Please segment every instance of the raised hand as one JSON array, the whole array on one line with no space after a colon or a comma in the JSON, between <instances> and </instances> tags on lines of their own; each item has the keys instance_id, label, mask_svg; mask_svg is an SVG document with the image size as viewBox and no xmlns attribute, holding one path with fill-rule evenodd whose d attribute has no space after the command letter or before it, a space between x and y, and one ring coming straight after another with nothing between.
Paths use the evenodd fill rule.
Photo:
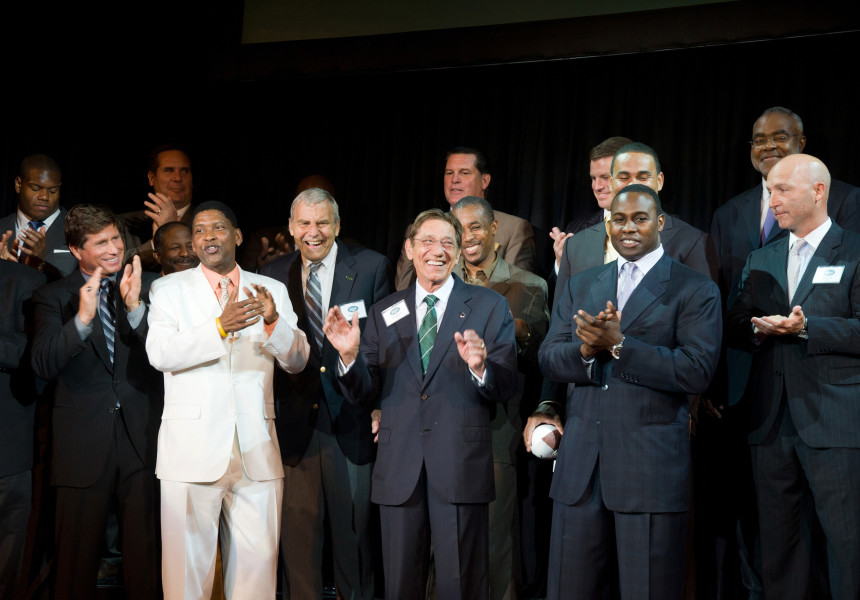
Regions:
<instances>
[{"instance_id":1,"label":"raised hand","mask_svg":"<svg viewBox=\"0 0 860 600\"><path fill-rule=\"evenodd\" d=\"M139 256L135 255L132 260L131 264L126 264L119 286L120 294L126 307L126 311L130 312L134 310L140 305L141 277L142 269Z\"/></svg>"},{"instance_id":2,"label":"raised hand","mask_svg":"<svg viewBox=\"0 0 860 600\"><path fill-rule=\"evenodd\" d=\"M246 287L246 293L250 297L246 299L238 302L238 286L234 286L233 290L230 294L222 313L219 318L222 329L227 333L230 333L242 330L258 322L266 310L263 302L255 297L250 295Z\"/></svg>"},{"instance_id":3,"label":"raised hand","mask_svg":"<svg viewBox=\"0 0 860 600\"><path fill-rule=\"evenodd\" d=\"M487 355L486 346L483 339L473 330L469 329L461 333L456 331L454 337L461 357L468 365L471 370L479 377L483 377L485 369L485 362Z\"/></svg>"},{"instance_id":4,"label":"raised hand","mask_svg":"<svg viewBox=\"0 0 860 600\"><path fill-rule=\"evenodd\" d=\"M79 290L79 305L78 316L83 325L88 326L92 321L95 316L98 306L98 297L102 275L102 267L97 267L92 275Z\"/></svg>"},{"instance_id":5,"label":"raised hand","mask_svg":"<svg viewBox=\"0 0 860 600\"><path fill-rule=\"evenodd\" d=\"M337 305L329 309L322 330L332 345L338 352L344 365L349 365L357 358L360 340L360 330L358 322L358 312L353 313L352 322L347 321Z\"/></svg>"}]
</instances>

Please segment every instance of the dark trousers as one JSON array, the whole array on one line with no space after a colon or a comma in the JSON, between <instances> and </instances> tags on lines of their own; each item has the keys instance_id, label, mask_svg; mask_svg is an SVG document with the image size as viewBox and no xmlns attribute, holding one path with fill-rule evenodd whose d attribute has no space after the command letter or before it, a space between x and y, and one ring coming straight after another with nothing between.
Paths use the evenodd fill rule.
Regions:
<instances>
[{"instance_id":1,"label":"dark trousers","mask_svg":"<svg viewBox=\"0 0 860 600\"><path fill-rule=\"evenodd\" d=\"M21 567L31 506L32 484L32 472L28 470L21 473L0 477L0 599L13 598L17 597L21 584Z\"/></svg>"},{"instance_id":2,"label":"dark trousers","mask_svg":"<svg viewBox=\"0 0 860 600\"><path fill-rule=\"evenodd\" d=\"M126 594L129 599L150 599L160 597L161 589L156 480L152 468L144 465L132 446L120 411L116 411L114 436L106 465L94 484L85 488L57 487L56 538L57 550L55 596L56 600L81 600L94 597L100 557L104 546L104 534L109 511L115 509L119 523Z\"/></svg>"},{"instance_id":3,"label":"dark trousers","mask_svg":"<svg viewBox=\"0 0 860 600\"><path fill-rule=\"evenodd\" d=\"M431 535L433 540L437 581L437 593L439 600L487 600L489 593L489 529L488 504L452 504L441 499L428 484L424 470L414 491L406 503L396 506L380 505L383 562L385 581L385 599L424 600L426 591Z\"/></svg>"},{"instance_id":4,"label":"dark trousers","mask_svg":"<svg viewBox=\"0 0 860 600\"><path fill-rule=\"evenodd\" d=\"M578 504L572 506L554 502L550 551L547 600L592 600L603 597L610 589L614 565L617 559L620 594L622 599L680 600L682 596L686 539L687 513L619 513L607 509L602 498L598 464L586 495Z\"/></svg>"},{"instance_id":5,"label":"dark trousers","mask_svg":"<svg viewBox=\"0 0 860 600\"><path fill-rule=\"evenodd\" d=\"M810 588L810 574L813 557L812 542L815 526L807 509L811 497L826 540L831 593L834 600L860 599L860 448L813 448L805 444L798 434L791 418L787 403L783 401L773 432L764 443L751 447L758 505L762 551L762 572L765 598L778 600L807 599Z\"/></svg>"}]
</instances>

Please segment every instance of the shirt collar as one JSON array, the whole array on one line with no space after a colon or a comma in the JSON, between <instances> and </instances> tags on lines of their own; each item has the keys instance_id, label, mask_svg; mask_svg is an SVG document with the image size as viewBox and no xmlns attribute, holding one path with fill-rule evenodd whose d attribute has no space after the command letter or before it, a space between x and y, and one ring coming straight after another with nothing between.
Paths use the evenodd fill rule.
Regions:
<instances>
[{"instance_id":1,"label":"shirt collar","mask_svg":"<svg viewBox=\"0 0 860 600\"><path fill-rule=\"evenodd\" d=\"M332 247L328 254L320 261L322 265L327 271L334 268L338 248L336 241ZM305 271L307 273L311 261L307 260L302 254L302 260Z\"/></svg>"},{"instance_id":2,"label":"shirt collar","mask_svg":"<svg viewBox=\"0 0 860 600\"><path fill-rule=\"evenodd\" d=\"M661 243L656 249L641 257L635 261L628 261L619 254L617 261L618 274L620 274L624 263L630 262L634 262L641 273L643 278L660 259L663 255L664 251Z\"/></svg>"},{"instance_id":3,"label":"shirt collar","mask_svg":"<svg viewBox=\"0 0 860 600\"><path fill-rule=\"evenodd\" d=\"M818 247L824 237L832 226L832 221L828 216L828 219L821 225L803 238L812 249L813 253ZM792 232L789 232L789 249L793 246L794 242L800 238Z\"/></svg>"},{"instance_id":4,"label":"shirt collar","mask_svg":"<svg viewBox=\"0 0 860 600\"><path fill-rule=\"evenodd\" d=\"M432 293L437 299L437 303L439 302L446 303L454 287L454 277L449 275L448 280L438 289ZM420 306L424 301L425 297L431 293L427 291L416 281L416 290L415 307Z\"/></svg>"},{"instance_id":5,"label":"shirt collar","mask_svg":"<svg viewBox=\"0 0 860 600\"><path fill-rule=\"evenodd\" d=\"M220 294L220 281L223 276L201 264L200 266L202 271L214 293ZM235 264L233 269L227 274L232 285L238 286L240 282L240 270L238 264Z\"/></svg>"},{"instance_id":6,"label":"shirt collar","mask_svg":"<svg viewBox=\"0 0 860 600\"><path fill-rule=\"evenodd\" d=\"M18 231L28 228L30 219L19 209L17 211L17 221ZM57 209L44 220L46 229L50 227L59 215L60 211L59 205Z\"/></svg>"}]
</instances>

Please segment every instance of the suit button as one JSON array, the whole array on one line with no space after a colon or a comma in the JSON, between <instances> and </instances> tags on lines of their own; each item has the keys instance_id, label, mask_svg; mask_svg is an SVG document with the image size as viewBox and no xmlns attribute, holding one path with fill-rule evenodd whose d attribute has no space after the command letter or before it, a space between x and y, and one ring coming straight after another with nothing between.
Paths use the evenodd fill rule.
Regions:
<instances>
[{"instance_id":1,"label":"suit button","mask_svg":"<svg viewBox=\"0 0 860 600\"><path fill-rule=\"evenodd\" d=\"M422 400L425 400L429 397L425 394L422 394L421 397Z\"/></svg>"},{"instance_id":2,"label":"suit button","mask_svg":"<svg viewBox=\"0 0 860 600\"><path fill-rule=\"evenodd\" d=\"M119 385L119 383L120 383L118 379L114 379L113 382L114 385Z\"/></svg>"},{"instance_id":3,"label":"suit button","mask_svg":"<svg viewBox=\"0 0 860 600\"><path fill-rule=\"evenodd\" d=\"M604 391L608 390L609 385L603 385L601 389Z\"/></svg>"},{"instance_id":4,"label":"suit button","mask_svg":"<svg viewBox=\"0 0 860 600\"><path fill-rule=\"evenodd\" d=\"M315 402L312 406L313 409L316 410L318 409L319 405L316 403Z\"/></svg>"},{"instance_id":5,"label":"suit button","mask_svg":"<svg viewBox=\"0 0 860 600\"><path fill-rule=\"evenodd\" d=\"M326 370L325 366L321 366L320 368L320 372L325 374Z\"/></svg>"}]
</instances>

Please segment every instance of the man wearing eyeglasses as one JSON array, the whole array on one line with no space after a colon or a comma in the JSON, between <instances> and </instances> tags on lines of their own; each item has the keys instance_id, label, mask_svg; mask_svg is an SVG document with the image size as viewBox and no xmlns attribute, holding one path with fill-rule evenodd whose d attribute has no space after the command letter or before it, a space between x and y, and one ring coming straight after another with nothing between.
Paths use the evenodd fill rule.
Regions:
<instances>
[{"instance_id":1,"label":"man wearing eyeglasses","mask_svg":"<svg viewBox=\"0 0 860 600\"><path fill-rule=\"evenodd\" d=\"M428 572L431 534L434 547L438 597L447 600L487 600L489 596L488 505L495 496L490 419L491 406L509 400L517 386L515 325L507 301L493 290L467 284L451 275L460 258L462 227L456 216L434 208L418 215L404 248L415 269L416 283L377 302L369 309L364 332L360 332L357 312L349 323L337 306L330 309L324 327L327 338L339 354L339 382L347 402L381 407L377 457L372 476L371 501L380 505L382 549L386 599L424 600Z\"/></svg>"},{"instance_id":2,"label":"man wearing eyeglasses","mask_svg":"<svg viewBox=\"0 0 860 600\"><path fill-rule=\"evenodd\" d=\"M754 566L747 562L749 553L754 552L757 526L751 466L746 445L749 419L747 408L738 404L746 388L751 366L751 355L743 350L728 348L714 378L710 396L720 412L718 420L700 414L697 432L697 469L709 475L698 479L704 486L697 495L724 513L722 519L701 522L697 532L703 539L711 537L716 548L739 546L738 558L745 573L744 586L753 591L761 589ZM769 207L770 193L767 187L767 178L773 167L785 157L802 153L807 141L801 117L787 108L776 106L764 111L754 123L749 143L751 163L762 179L759 185L736 196L718 208L713 217L711 231L719 258L718 283L721 291L724 311L733 304L739 293L739 283L747 257L752 252L787 236L788 232L780 227ZM860 189L833 179L826 210L832 220L845 230L860 232ZM715 577L737 582L738 575L715 573ZM717 585L705 579L706 571L699 569L700 585ZM738 522L743 536L737 536ZM727 559L725 564L732 564L735 560Z\"/></svg>"}]
</instances>

